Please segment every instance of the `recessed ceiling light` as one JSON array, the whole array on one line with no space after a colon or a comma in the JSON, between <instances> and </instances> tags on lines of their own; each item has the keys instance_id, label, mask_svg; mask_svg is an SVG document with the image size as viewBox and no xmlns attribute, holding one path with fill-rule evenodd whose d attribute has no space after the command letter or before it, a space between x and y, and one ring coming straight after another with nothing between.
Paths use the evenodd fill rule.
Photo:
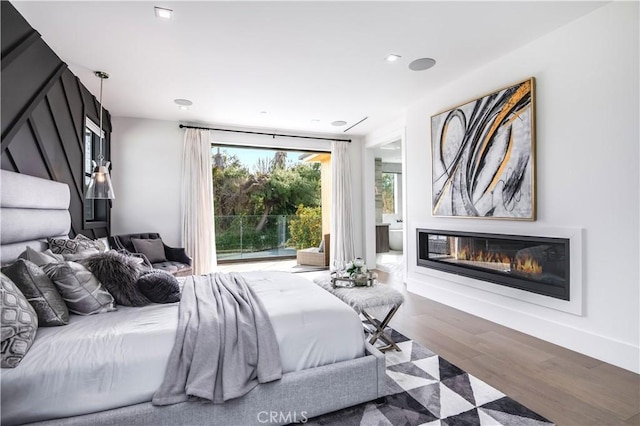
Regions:
<instances>
[{"instance_id":1,"label":"recessed ceiling light","mask_svg":"<svg viewBox=\"0 0 640 426\"><path fill-rule=\"evenodd\" d=\"M260 111L260 114L265 115L267 114L267 111Z\"/></svg>"},{"instance_id":2,"label":"recessed ceiling light","mask_svg":"<svg viewBox=\"0 0 640 426\"><path fill-rule=\"evenodd\" d=\"M185 99L176 99L175 98L174 103L178 105L179 109L184 110L188 110L193 103L192 101Z\"/></svg>"},{"instance_id":3,"label":"recessed ceiling light","mask_svg":"<svg viewBox=\"0 0 640 426\"><path fill-rule=\"evenodd\" d=\"M316 124L320 122L320 120L318 119L312 119L311 122L312 124Z\"/></svg>"},{"instance_id":4,"label":"recessed ceiling light","mask_svg":"<svg viewBox=\"0 0 640 426\"><path fill-rule=\"evenodd\" d=\"M334 126L343 126L347 124L347 122L342 120L338 120L331 123Z\"/></svg>"},{"instance_id":5,"label":"recessed ceiling light","mask_svg":"<svg viewBox=\"0 0 640 426\"><path fill-rule=\"evenodd\" d=\"M168 20L173 18L172 17L173 10L165 8L157 7L157 5L154 9L156 17L160 19L164 19Z\"/></svg>"},{"instance_id":6,"label":"recessed ceiling light","mask_svg":"<svg viewBox=\"0 0 640 426\"><path fill-rule=\"evenodd\" d=\"M402 56L394 54L390 54L386 57L386 61L389 62L394 62L398 60Z\"/></svg>"},{"instance_id":7,"label":"recessed ceiling light","mask_svg":"<svg viewBox=\"0 0 640 426\"><path fill-rule=\"evenodd\" d=\"M420 71L429 69L433 67L436 63L435 59L429 58L421 58L413 61L409 64L409 68L414 71Z\"/></svg>"}]
</instances>

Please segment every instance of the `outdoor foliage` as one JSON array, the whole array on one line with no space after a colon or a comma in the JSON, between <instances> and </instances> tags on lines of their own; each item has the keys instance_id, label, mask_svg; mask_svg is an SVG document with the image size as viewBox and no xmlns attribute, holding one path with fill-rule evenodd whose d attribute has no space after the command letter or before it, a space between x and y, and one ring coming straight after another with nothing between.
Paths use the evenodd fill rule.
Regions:
<instances>
[{"instance_id":1,"label":"outdoor foliage","mask_svg":"<svg viewBox=\"0 0 640 426\"><path fill-rule=\"evenodd\" d=\"M260 158L250 171L249 165L244 164L234 155L228 155L224 150L216 155L213 168L214 210L216 225L216 248L220 252L258 251L282 246L290 238L286 218L295 214L299 205L314 207L320 206L320 165L316 163L295 163L288 161L286 152L276 151L273 158Z\"/></svg>"},{"instance_id":2,"label":"outdoor foliage","mask_svg":"<svg viewBox=\"0 0 640 426\"><path fill-rule=\"evenodd\" d=\"M293 246L297 249L301 249L319 246L322 236L322 219L320 207L307 207L300 205L297 210L295 218L290 220L289 224L290 236L289 244Z\"/></svg>"},{"instance_id":3,"label":"outdoor foliage","mask_svg":"<svg viewBox=\"0 0 640 426\"><path fill-rule=\"evenodd\" d=\"M393 214L395 213L394 187L394 183L395 175L390 173L382 173L382 192L382 203L383 205L382 212L386 214L388 213Z\"/></svg>"}]
</instances>

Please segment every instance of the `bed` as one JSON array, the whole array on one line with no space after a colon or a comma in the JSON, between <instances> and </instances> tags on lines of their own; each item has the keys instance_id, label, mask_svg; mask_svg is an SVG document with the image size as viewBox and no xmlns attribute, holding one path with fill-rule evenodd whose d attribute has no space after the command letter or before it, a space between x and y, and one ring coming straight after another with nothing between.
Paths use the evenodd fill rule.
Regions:
<instances>
[{"instance_id":1,"label":"bed","mask_svg":"<svg viewBox=\"0 0 640 426\"><path fill-rule=\"evenodd\" d=\"M243 273L246 281L259 296L269 315L278 341L284 374L280 380L259 385L245 396L219 404L188 402L160 407L151 404L151 397L162 381L175 336L178 317L178 304L152 305L140 308L118 307L118 311L83 317L72 315L68 325L57 327L41 327L29 352L15 369L2 369L1 384L2 425L29 423L77 425L94 424L248 425L255 424L282 424L298 421L384 396L384 357L379 351L364 342L361 325L357 316L350 308L309 281L292 273ZM28 246L38 250L46 249L45 237L65 235L69 232L69 194L67 185L2 170L2 228L0 252L2 264L10 263Z\"/></svg>"}]
</instances>

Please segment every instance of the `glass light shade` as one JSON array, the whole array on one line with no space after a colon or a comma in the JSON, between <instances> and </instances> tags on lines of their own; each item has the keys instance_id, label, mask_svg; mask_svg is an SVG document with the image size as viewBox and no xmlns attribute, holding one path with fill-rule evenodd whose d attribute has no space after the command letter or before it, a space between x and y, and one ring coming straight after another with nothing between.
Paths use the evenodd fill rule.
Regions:
<instances>
[{"instance_id":1,"label":"glass light shade","mask_svg":"<svg viewBox=\"0 0 640 426\"><path fill-rule=\"evenodd\" d=\"M86 198L89 199L115 199L115 197L108 169L111 162L101 162L100 166L93 160L94 169L87 189Z\"/></svg>"}]
</instances>

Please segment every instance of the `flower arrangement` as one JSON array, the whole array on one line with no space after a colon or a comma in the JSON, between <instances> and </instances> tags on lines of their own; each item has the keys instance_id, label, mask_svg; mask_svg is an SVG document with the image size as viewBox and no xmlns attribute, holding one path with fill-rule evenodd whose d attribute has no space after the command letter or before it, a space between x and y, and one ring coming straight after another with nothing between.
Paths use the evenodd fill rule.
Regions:
<instances>
[{"instance_id":1,"label":"flower arrangement","mask_svg":"<svg viewBox=\"0 0 640 426\"><path fill-rule=\"evenodd\" d=\"M331 275L331 280L333 288L344 287L369 287L375 285L377 282L377 275L375 272L367 270L367 266L362 258L358 257L349 262L343 262L338 260L334 260L334 269Z\"/></svg>"},{"instance_id":2,"label":"flower arrangement","mask_svg":"<svg viewBox=\"0 0 640 426\"><path fill-rule=\"evenodd\" d=\"M354 278L365 273L367 269L363 259L358 257L353 260L350 263L346 270L346 271L350 277Z\"/></svg>"}]
</instances>

